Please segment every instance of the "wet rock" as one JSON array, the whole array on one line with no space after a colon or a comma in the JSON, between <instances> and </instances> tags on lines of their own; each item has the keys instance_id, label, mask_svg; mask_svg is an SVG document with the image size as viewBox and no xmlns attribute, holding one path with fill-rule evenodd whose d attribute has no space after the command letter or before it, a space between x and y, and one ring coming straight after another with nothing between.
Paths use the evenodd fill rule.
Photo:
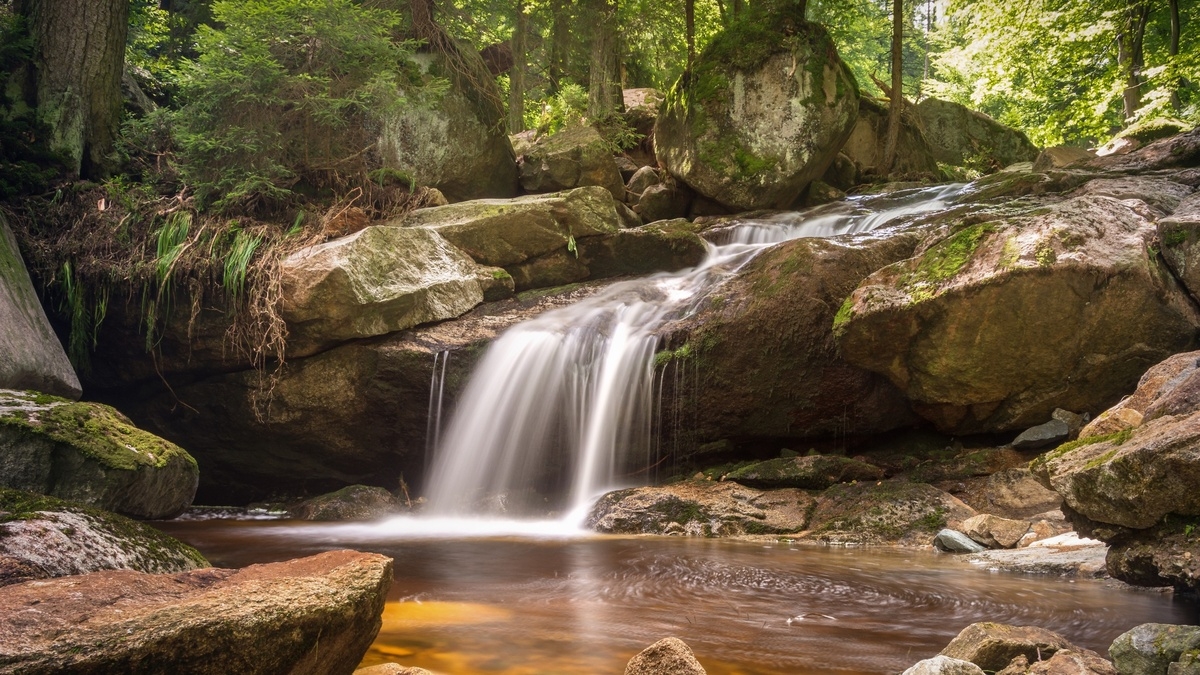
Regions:
<instances>
[{"instance_id":1,"label":"wet rock","mask_svg":"<svg viewBox=\"0 0 1200 675\"><path fill-rule=\"evenodd\" d=\"M924 98L915 109L936 161L957 166L973 166L987 170L994 170L1019 162L1034 160L1037 155L1037 149L1022 132L1008 127L979 112L971 110L959 104L932 98Z\"/></svg>"},{"instance_id":2,"label":"wet rock","mask_svg":"<svg viewBox=\"0 0 1200 675\"><path fill-rule=\"evenodd\" d=\"M139 428L117 410L103 404L78 402L31 392L0 390L0 486L58 497L137 518L173 518L191 503L197 489L199 472L196 461L182 448Z\"/></svg>"},{"instance_id":3,"label":"wet rock","mask_svg":"<svg viewBox=\"0 0 1200 675\"><path fill-rule=\"evenodd\" d=\"M1024 656L1031 662L1048 658L1060 650L1074 648L1066 639L1054 632L1036 627L1021 627L997 623L984 622L972 624L965 628L941 651L941 655L968 661L987 671L997 671L1006 667L1016 656Z\"/></svg>"},{"instance_id":4,"label":"wet rock","mask_svg":"<svg viewBox=\"0 0 1200 675\"><path fill-rule=\"evenodd\" d=\"M933 150L921 129L921 123L914 111L906 106L903 116L894 162L890 171L884 173L879 170L884 158L889 113L887 101L864 97L859 100L859 114L851 133L840 152L855 163L858 174L878 175L882 173L895 177L904 176L906 180L916 180L922 178L940 178L941 174Z\"/></svg>"},{"instance_id":5,"label":"wet rock","mask_svg":"<svg viewBox=\"0 0 1200 675\"><path fill-rule=\"evenodd\" d=\"M1147 206L1094 195L1009 211L1004 215L975 219L952 213L937 217L945 227L923 241L915 257L879 270L862 282L842 307L836 328L843 357L852 364L884 374L909 396L917 412L946 433L1011 431L1047 420L1055 408L1094 411L1110 405L1130 389L1147 367L1194 344L1200 314L1151 253L1155 231Z\"/></svg>"},{"instance_id":6,"label":"wet rock","mask_svg":"<svg viewBox=\"0 0 1200 675\"><path fill-rule=\"evenodd\" d=\"M507 268L512 277L515 290L519 292L532 289L557 287L583 280L589 277L591 271L578 257L578 244L576 244L576 253L566 249L557 250L528 260L524 262Z\"/></svg>"},{"instance_id":7,"label":"wet rock","mask_svg":"<svg viewBox=\"0 0 1200 675\"><path fill-rule=\"evenodd\" d=\"M1178 277L1194 298L1200 301L1200 193L1196 193L1184 199L1171 215L1158 221L1158 234L1162 247L1162 255L1174 274Z\"/></svg>"},{"instance_id":8,"label":"wet rock","mask_svg":"<svg viewBox=\"0 0 1200 675\"><path fill-rule=\"evenodd\" d=\"M280 311L289 326L288 345L291 356L306 356L339 342L389 333L424 323L458 317L484 300L477 264L431 229L372 226L348 236L297 251L281 262L282 278Z\"/></svg>"},{"instance_id":9,"label":"wet rock","mask_svg":"<svg viewBox=\"0 0 1200 675\"><path fill-rule=\"evenodd\" d=\"M852 73L839 58L825 30L787 7L766 5L749 10L736 24L716 36L696 61L691 79L681 79L670 91L654 130L657 159L677 178L700 194L737 210L789 207L809 183L821 176L850 132L857 116L858 101ZM753 32L756 49L751 53L743 48L748 30ZM791 34L784 33L783 26L794 26Z\"/></svg>"},{"instance_id":10,"label":"wet rock","mask_svg":"<svg viewBox=\"0 0 1200 675\"><path fill-rule=\"evenodd\" d=\"M615 163L611 147L591 125L577 124L563 129L551 135L543 137L524 149L519 164L521 186L528 192L554 192L587 186L597 186L605 188L618 201L625 199L625 184Z\"/></svg>"},{"instance_id":11,"label":"wet rock","mask_svg":"<svg viewBox=\"0 0 1200 675\"><path fill-rule=\"evenodd\" d=\"M1079 436L1081 440L1105 436L1133 429L1159 416L1187 414L1200 408L1200 352L1187 352L1170 357L1146 371L1140 380L1134 393L1099 415L1082 430Z\"/></svg>"},{"instance_id":12,"label":"wet rock","mask_svg":"<svg viewBox=\"0 0 1200 675\"><path fill-rule=\"evenodd\" d=\"M15 238L4 216L0 213L0 352L5 355L0 361L0 388L36 390L73 399L79 398L81 391L79 380L49 322L22 260Z\"/></svg>"},{"instance_id":13,"label":"wet rock","mask_svg":"<svg viewBox=\"0 0 1200 675\"><path fill-rule=\"evenodd\" d=\"M1074 648L1060 650L1046 660L1040 660L1032 663L1024 656L1018 656L1004 669L998 672L997 675L1118 675L1113 665L1098 654L1089 650Z\"/></svg>"},{"instance_id":14,"label":"wet rock","mask_svg":"<svg viewBox=\"0 0 1200 675\"><path fill-rule=\"evenodd\" d=\"M961 526L961 531L975 541L989 548L1013 548L1030 529L1030 523L1026 521L1006 519L992 514L979 514L964 521Z\"/></svg>"},{"instance_id":15,"label":"wet rock","mask_svg":"<svg viewBox=\"0 0 1200 675\"><path fill-rule=\"evenodd\" d=\"M857 481L876 481L884 478L884 471L879 467L849 458L836 455L812 455L810 456L773 459L743 467L727 474L726 478L748 486L762 489L793 488L823 490L837 483Z\"/></svg>"},{"instance_id":16,"label":"wet rock","mask_svg":"<svg viewBox=\"0 0 1200 675\"><path fill-rule=\"evenodd\" d=\"M1172 664L1181 660L1185 653L1200 650L1200 627L1150 623L1140 625L1117 637L1109 648L1109 653L1119 675L1167 675Z\"/></svg>"},{"instance_id":17,"label":"wet rock","mask_svg":"<svg viewBox=\"0 0 1200 675\"><path fill-rule=\"evenodd\" d=\"M1101 542L1079 538L1070 533L1040 540L1024 548L984 551L969 556L968 561L987 569L1025 574L1046 574L1064 577L1087 578L1105 578L1109 576L1106 570L1106 554L1109 548Z\"/></svg>"},{"instance_id":18,"label":"wet rock","mask_svg":"<svg viewBox=\"0 0 1200 675\"><path fill-rule=\"evenodd\" d=\"M660 640L633 657L626 666L625 675L704 675L706 671L695 657L689 646L680 639L672 637Z\"/></svg>"},{"instance_id":19,"label":"wet rock","mask_svg":"<svg viewBox=\"0 0 1200 675\"><path fill-rule=\"evenodd\" d=\"M929 485L895 479L878 483L838 484L821 493L809 523L810 537L819 541L834 543L894 543L926 546L934 534L945 527L955 527L976 513L958 499Z\"/></svg>"},{"instance_id":20,"label":"wet rock","mask_svg":"<svg viewBox=\"0 0 1200 675\"><path fill-rule=\"evenodd\" d=\"M578 261L587 268L589 277L596 278L624 275L643 275L656 272L673 271L700 264L707 255L708 247L697 233L698 228L684 218L651 223L640 227L624 229L612 235L584 239L578 243Z\"/></svg>"},{"instance_id":21,"label":"wet rock","mask_svg":"<svg viewBox=\"0 0 1200 675\"><path fill-rule=\"evenodd\" d=\"M1037 155L1032 167L1033 171L1043 172L1048 170L1062 168L1094 159L1096 155L1083 148L1068 146L1056 146L1047 148Z\"/></svg>"},{"instance_id":22,"label":"wet rock","mask_svg":"<svg viewBox=\"0 0 1200 675\"><path fill-rule=\"evenodd\" d=\"M940 655L920 661L904 671L901 675L983 675L984 671L972 663Z\"/></svg>"},{"instance_id":23,"label":"wet rock","mask_svg":"<svg viewBox=\"0 0 1200 675\"><path fill-rule=\"evenodd\" d=\"M352 485L337 491L307 500L289 510L289 515L294 518L313 521L331 521L368 520L380 518L397 513L402 508L391 493L380 487L357 485Z\"/></svg>"},{"instance_id":24,"label":"wet rock","mask_svg":"<svg viewBox=\"0 0 1200 675\"><path fill-rule=\"evenodd\" d=\"M427 74L449 83L447 91L432 105L405 106L385 122L378 148L386 166L402 171L412 177L417 184L436 187L453 201L486 198L507 198L517 193L518 171L512 144L505 132L504 109L498 102L502 100L494 79L474 50L458 50L460 57L451 65L444 56L425 53L412 57Z\"/></svg>"},{"instance_id":25,"label":"wet rock","mask_svg":"<svg viewBox=\"0 0 1200 675\"><path fill-rule=\"evenodd\" d=\"M934 547L941 551L952 553L977 553L986 550L986 547L960 532L948 528L940 530L933 540Z\"/></svg>"},{"instance_id":26,"label":"wet rock","mask_svg":"<svg viewBox=\"0 0 1200 675\"><path fill-rule=\"evenodd\" d=\"M86 673L110 672L268 673L331 675L352 673L381 626L380 616L392 575L392 560L385 556L345 551L335 551L286 562L252 566L238 570L210 569L166 575L150 575L129 571L114 571L14 585L0 589L0 669L32 675L67 672Z\"/></svg>"},{"instance_id":27,"label":"wet rock","mask_svg":"<svg viewBox=\"0 0 1200 675\"><path fill-rule=\"evenodd\" d=\"M792 489L760 491L731 482L686 481L659 487L632 488L608 493L597 502L587 518L587 526L599 532L619 534L679 534L691 536L727 536L741 534L777 534L798 532L804 529L815 498L800 490Z\"/></svg>"},{"instance_id":28,"label":"wet rock","mask_svg":"<svg viewBox=\"0 0 1200 675\"><path fill-rule=\"evenodd\" d=\"M1013 442L1013 447L1019 449L1037 449L1060 444L1068 439L1070 435L1070 427L1066 422L1056 419L1052 419L1047 422L1030 428L1021 433Z\"/></svg>"},{"instance_id":29,"label":"wet rock","mask_svg":"<svg viewBox=\"0 0 1200 675\"><path fill-rule=\"evenodd\" d=\"M683 218L688 215L689 207L692 203L692 195L690 191L675 185L661 183L646 187L640 196L634 210L645 222L650 223L660 220Z\"/></svg>"},{"instance_id":30,"label":"wet rock","mask_svg":"<svg viewBox=\"0 0 1200 675\"><path fill-rule=\"evenodd\" d=\"M127 569L150 573L180 572L209 566L207 561L194 549L153 528L112 513L52 498L0 487L0 586L35 579L81 574L102 570Z\"/></svg>"},{"instance_id":31,"label":"wet rock","mask_svg":"<svg viewBox=\"0 0 1200 675\"><path fill-rule=\"evenodd\" d=\"M693 316L664 328L671 350L660 355L660 366L691 374L676 386L669 371L666 381L670 390L663 395L665 419L688 419L689 442L700 444L725 438L800 438L835 435L849 428L866 435L909 425L915 419L908 404L895 387L877 375L848 364L839 354L831 329L841 299L870 271L911 254L916 235L893 230L869 236L853 235L828 239L808 238L785 242L762 253L706 299Z\"/></svg>"}]
</instances>

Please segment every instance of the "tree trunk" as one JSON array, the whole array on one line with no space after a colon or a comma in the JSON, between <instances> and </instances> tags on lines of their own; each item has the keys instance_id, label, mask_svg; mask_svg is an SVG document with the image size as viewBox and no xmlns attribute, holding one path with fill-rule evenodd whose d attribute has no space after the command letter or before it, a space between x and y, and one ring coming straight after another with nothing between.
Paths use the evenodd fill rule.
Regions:
<instances>
[{"instance_id":1,"label":"tree trunk","mask_svg":"<svg viewBox=\"0 0 1200 675\"><path fill-rule=\"evenodd\" d=\"M569 29L570 19L569 9L571 5L570 0L554 0L551 4L552 23L551 28L551 40L548 73L550 82L548 92L553 95L559 91L566 69L567 59L570 49L571 34Z\"/></svg>"},{"instance_id":2,"label":"tree trunk","mask_svg":"<svg viewBox=\"0 0 1200 675\"><path fill-rule=\"evenodd\" d=\"M516 19L512 41L513 64L510 73L510 80L508 125L510 134L515 134L524 130L524 96L525 92L524 79L527 58L526 51L526 38L528 19L524 6L523 0L516 0Z\"/></svg>"},{"instance_id":3,"label":"tree trunk","mask_svg":"<svg viewBox=\"0 0 1200 675\"><path fill-rule=\"evenodd\" d=\"M1179 52L1180 35L1181 29L1180 23L1179 4L1178 0L1169 0L1170 28L1168 51L1170 58L1172 72L1177 67L1176 63ZM1182 85L1181 78L1172 74L1171 89L1171 104L1175 110L1179 110L1182 106L1179 96L1179 91Z\"/></svg>"},{"instance_id":4,"label":"tree trunk","mask_svg":"<svg viewBox=\"0 0 1200 675\"><path fill-rule=\"evenodd\" d=\"M880 167L880 175L889 175L895 163L901 126L903 98L903 0L893 0L893 30L891 48L891 66L892 76L889 113L883 160Z\"/></svg>"},{"instance_id":5,"label":"tree trunk","mask_svg":"<svg viewBox=\"0 0 1200 675\"><path fill-rule=\"evenodd\" d=\"M1123 29L1118 36L1118 60L1125 82L1122 95L1124 120L1127 124L1141 107L1142 70L1144 63L1143 45L1146 25L1149 17L1150 3L1146 0L1128 0Z\"/></svg>"},{"instance_id":6,"label":"tree trunk","mask_svg":"<svg viewBox=\"0 0 1200 675\"><path fill-rule=\"evenodd\" d=\"M593 37L589 77L588 117L593 120L603 119L622 109L622 96L620 80L618 39L617 32L617 9L616 0L593 0Z\"/></svg>"},{"instance_id":7,"label":"tree trunk","mask_svg":"<svg viewBox=\"0 0 1200 675\"><path fill-rule=\"evenodd\" d=\"M51 128L50 147L63 155L70 170L84 177L103 177L113 166L111 155L119 128L122 105L121 83L128 26L129 0L25 0L19 7L27 17L34 42L34 94L38 118Z\"/></svg>"},{"instance_id":8,"label":"tree trunk","mask_svg":"<svg viewBox=\"0 0 1200 675\"><path fill-rule=\"evenodd\" d=\"M687 59L686 68L690 78L695 58L695 0L685 0L685 21L687 53Z\"/></svg>"}]
</instances>

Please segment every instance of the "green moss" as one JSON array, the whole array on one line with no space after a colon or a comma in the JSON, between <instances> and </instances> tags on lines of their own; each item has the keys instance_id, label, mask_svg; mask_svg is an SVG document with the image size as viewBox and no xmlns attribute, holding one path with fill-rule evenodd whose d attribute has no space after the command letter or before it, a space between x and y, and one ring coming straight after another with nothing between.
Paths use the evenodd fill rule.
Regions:
<instances>
[{"instance_id":1,"label":"green moss","mask_svg":"<svg viewBox=\"0 0 1200 675\"><path fill-rule=\"evenodd\" d=\"M693 356L693 349L691 343L687 343L674 350L664 350L660 351L655 354L654 362L656 367L661 367L675 360L685 360Z\"/></svg>"},{"instance_id":2,"label":"green moss","mask_svg":"<svg viewBox=\"0 0 1200 675\"><path fill-rule=\"evenodd\" d=\"M1189 234L1187 230L1180 228L1176 229L1172 229L1165 233L1161 241L1165 247L1172 248L1180 246L1189 240Z\"/></svg>"},{"instance_id":3,"label":"green moss","mask_svg":"<svg viewBox=\"0 0 1200 675\"><path fill-rule=\"evenodd\" d=\"M512 279L511 275L505 270L501 268L498 268L493 270L491 274L492 278L497 280Z\"/></svg>"},{"instance_id":4,"label":"green moss","mask_svg":"<svg viewBox=\"0 0 1200 675\"><path fill-rule=\"evenodd\" d=\"M1019 249L1015 237L1008 237L1004 244L998 262L998 267L1002 269L1008 269L1015 265L1019 258Z\"/></svg>"},{"instance_id":5,"label":"green moss","mask_svg":"<svg viewBox=\"0 0 1200 675\"><path fill-rule=\"evenodd\" d=\"M966 266L984 238L995 229L993 225L986 223L980 223L962 229L936 245L921 257L916 272L920 280L936 284L948 280L956 275Z\"/></svg>"},{"instance_id":6,"label":"green moss","mask_svg":"<svg viewBox=\"0 0 1200 675\"><path fill-rule=\"evenodd\" d=\"M845 299L835 316L833 321L832 328L835 336L840 336L844 331L845 325L854 317L854 308L853 294Z\"/></svg>"},{"instance_id":7,"label":"green moss","mask_svg":"<svg viewBox=\"0 0 1200 675\"><path fill-rule=\"evenodd\" d=\"M1135 123L1118 134L1116 138L1130 138L1143 143L1148 143L1163 138L1169 137L1188 130L1193 126L1180 120L1169 118L1152 118Z\"/></svg>"},{"instance_id":8,"label":"green moss","mask_svg":"<svg viewBox=\"0 0 1200 675\"><path fill-rule=\"evenodd\" d=\"M1118 446L1127 441L1132 435L1134 429L1126 429L1110 434L1079 439L1062 444L1053 450L1047 452L1033 460L1030 464L1031 469L1044 467L1048 463L1082 447L1102 443L1112 443Z\"/></svg>"},{"instance_id":9,"label":"green moss","mask_svg":"<svg viewBox=\"0 0 1200 675\"><path fill-rule=\"evenodd\" d=\"M1035 250L1035 259L1040 267L1048 267L1053 265L1057 261L1057 256L1051 245L1047 242L1042 241Z\"/></svg>"}]
</instances>

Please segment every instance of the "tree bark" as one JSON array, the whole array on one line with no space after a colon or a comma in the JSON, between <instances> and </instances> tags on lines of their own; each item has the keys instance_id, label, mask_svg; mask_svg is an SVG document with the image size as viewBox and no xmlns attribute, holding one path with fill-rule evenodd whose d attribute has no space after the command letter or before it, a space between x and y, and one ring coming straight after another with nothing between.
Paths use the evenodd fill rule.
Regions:
<instances>
[{"instance_id":1,"label":"tree bark","mask_svg":"<svg viewBox=\"0 0 1200 675\"><path fill-rule=\"evenodd\" d=\"M600 120L623 109L620 77L617 26L617 7L616 0L593 0L593 9L592 14L594 22L589 79L588 117L593 120Z\"/></svg>"},{"instance_id":2,"label":"tree bark","mask_svg":"<svg viewBox=\"0 0 1200 675\"><path fill-rule=\"evenodd\" d=\"M111 155L119 129L122 106L121 81L128 28L129 0L27 0L19 5L27 18L34 41L34 94L38 118L51 128L50 147L63 156L73 173L86 177L102 177L112 169Z\"/></svg>"},{"instance_id":3,"label":"tree bark","mask_svg":"<svg viewBox=\"0 0 1200 675\"><path fill-rule=\"evenodd\" d=\"M528 18L525 9L523 0L516 0L516 18L512 40L513 64L509 74L510 80L508 125L510 134L515 134L524 130L524 96L525 92L524 79L527 58L526 51L526 38Z\"/></svg>"},{"instance_id":4,"label":"tree bark","mask_svg":"<svg viewBox=\"0 0 1200 675\"><path fill-rule=\"evenodd\" d=\"M890 174L895 163L900 131L903 100L903 0L893 0L893 30L891 48L891 67L892 75L889 116L882 163L880 169L881 176Z\"/></svg>"},{"instance_id":5,"label":"tree bark","mask_svg":"<svg viewBox=\"0 0 1200 675\"><path fill-rule=\"evenodd\" d=\"M571 34L569 28L570 18L569 9L571 5L570 0L554 0L551 4L552 23L551 28L551 40L548 72L550 81L548 93L556 94L559 90L566 71L567 57L570 51L570 44Z\"/></svg>"},{"instance_id":6,"label":"tree bark","mask_svg":"<svg viewBox=\"0 0 1200 675\"><path fill-rule=\"evenodd\" d=\"M685 27L687 51L687 58L686 69L690 77L695 59L695 0L685 0Z\"/></svg>"},{"instance_id":7,"label":"tree bark","mask_svg":"<svg viewBox=\"0 0 1200 675\"><path fill-rule=\"evenodd\" d=\"M1171 69L1175 69L1179 50L1181 27L1180 23L1179 4L1178 0L1169 0L1169 8L1170 30L1168 46L1168 51L1171 61ZM1171 99L1172 107L1177 110L1182 107L1179 94L1182 83L1179 77L1172 75L1171 88Z\"/></svg>"},{"instance_id":8,"label":"tree bark","mask_svg":"<svg viewBox=\"0 0 1200 675\"><path fill-rule=\"evenodd\" d=\"M1128 123L1141 107L1142 70L1144 63L1144 54L1143 49L1145 30L1149 18L1150 4L1147 0L1128 0L1126 8L1124 25L1122 31L1118 36L1118 60L1125 82L1122 95L1124 120Z\"/></svg>"}]
</instances>

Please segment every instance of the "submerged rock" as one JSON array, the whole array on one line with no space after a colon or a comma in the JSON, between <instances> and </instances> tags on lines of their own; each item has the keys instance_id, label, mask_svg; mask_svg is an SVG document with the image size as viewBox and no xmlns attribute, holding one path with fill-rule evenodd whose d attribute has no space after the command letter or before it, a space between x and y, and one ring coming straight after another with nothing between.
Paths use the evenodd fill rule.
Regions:
<instances>
[{"instance_id":1,"label":"submerged rock","mask_svg":"<svg viewBox=\"0 0 1200 675\"><path fill-rule=\"evenodd\" d=\"M835 455L813 455L811 456L773 459L743 467L727 474L727 479L752 487L763 489L784 488L795 488L823 490L835 484L845 482L882 480L885 472L879 467L849 458Z\"/></svg>"},{"instance_id":2,"label":"submerged rock","mask_svg":"<svg viewBox=\"0 0 1200 675\"><path fill-rule=\"evenodd\" d=\"M0 486L58 497L138 518L171 518L192 503L200 475L196 462L184 449L139 428L117 410L103 404L78 402L31 392L0 390Z\"/></svg>"},{"instance_id":3,"label":"submerged rock","mask_svg":"<svg viewBox=\"0 0 1200 675\"><path fill-rule=\"evenodd\" d=\"M524 148L518 160L521 186L528 192L553 192L588 186L600 186L609 191L617 201L625 199L625 185L613 157L612 148L591 125L577 124L563 129L558 132L538 139L532 144Z\"/></svg>"},{"instance_id":4,"label":"submerged rock","mask_svg":"<svg viewBox=\"0 0 1200 675\"><path fill-rule=\"evenodd\" d=\"M0 588L0 672L38 675L53 673L116 673L188 672L203 675L208 673L350 675L381 627L380 615L392 577L392 560L385 556L347 551L333 551L295 560L234 570L210 569L166 575L152 575L116 570Z\"/></svg>"},{"instance_id":5,"label":"submerged rock","mask_svg":"<svg viewBox=\"0 0 1200 675\"><path fill-rule=\"evenodd\" d=\"M983 622L972 624L965 628L941 651L942 655L971 662L987 671L997 671L1006 667L1015 657L1024 656L1031 662L1048 658L1059 650L1075 648L1066 639L1054 632L1036 627L1021 627L998 623Z\"/></svg>"},{"instance_id":6,"label":"submerged rock","mask_svg":"<svg viewBox=\"0 0 1200 675\"><path fill-rule=\"evenodd\" d=\"M956 166L970 166L987 171L998 169L1016 163L1034 160L1038 153L1037 149L1022 132L1006 126L983 114L956 103L926 97L916 107L916 112L937 161Z\"/></svg>"},{"instance_id":7,"label":"submerged rock","mask_svg":"<svg viewBox=\"0 0 1200 675\"><path fill-rule=\"evenodd\" d=\"M659 487L633 488L611 492L601 497L588 515L587 526L599 532L622 534L679 534L691 536L726 536L744 534L777 534L798 532L804 529L815 498L800 490L792 489L760 491L731 482L685 481Z\"/></svg>"},{"instance_id":8,"label":"submerged rock","mask_svg":"<svg viewBox=\"0 0 1200 675\"><path fill-rule=\"evenodd\" d=\"M1200 648L1200 627L1150 623L1139 625L1117 637L1109 648L1109 652L1117 671L1121 675L1173 675L1179 670L1172 665L1184 660L1184 656L1193 656Z\"/></svg>"},{"instance_id":9,"label":"submerged rock","mask_svg":"<svg viewBox=\"0 0 1200 675\"><path fill-rule=\"evenodd\" d=\"M52 498L20 491L0 488L0 586L35 579L82 574L103 570L126 569L155 574L179 572L207 567L208 563L199 552L151 527L112 513Z\"/></svg>"},{"instance_id":10,"label":"submerged rock","mask_svg":"<svg viewBox=\"0 0 1200 675\"><path fill-rule=\"evenodd\" d=\"M848 298L834 323L842 354L852 364L884 374L912 400L916 411L946 433L998 432L1024 428L1049 418L1055 408L1095 412L1117 401L1151 364L1194 344L1200 315L1152 251L1155 233L1151 215L1143 203L1090 194L1035 207L967 215L953 210L940 218L945 228L924 240L915 257L874 272Z\"/></svg>"},{"instance_id":11,"label":"submerged rock","mask_svg":"<svg viewBox=\"0 0 1200 675\"><path fill-rule=\"evenodd\" d=\"M697 59L692 76L681 78L666 96L666 102L655 126L655 149L658 160L676 177L700 194L734 209L786 208L795 201L810 182L824 173L853 127L858 111L857 84L824 29L781 5L753 6L737 18L737 23L715 37ZM745 49L751 41L756 48Z\"/></svg>"},{"instance_id":12,"label":"submerged rock","mask_svg":"<svg viewBox=\"0 0 1200 675\"><path fill-rule=\"evenodd\" d=\"M79 380L50 324L25 267L14 236L3 214L0 214L0 354L5 355L0 361L0 389L30 389L75 399L79 398L81 391Z\"/></svg>"},{"instance_id":13,"label":"submerged rock","mask_svg":"<svg viewBox=\"0 0 1200 675\"><path fill-rule=\"evenodd\" d=\"M337 491L307 500L289 510L289 515L298 519L316 521L370 520L396 514L401 510L401 506L389 491L379 487L359 485L352 485Z\"/></svg>"},{"instance_id":14,"label":"submerged rock","mask_svg":"<svg viewBox=\"0 0 1200 675\"><path fill-rule=\"evenodd\" d=\"M920 661L904 671L901 675L984 675L984 671L971 662L939 655L932 658Z\"/></svg>"},{"instance_id":15,"label":"submerged rock","mask_svg":"<svg viewBox=\"0 0 1200 675\"><path fill-rule=\"evenodd\" d=\"M632 658L626 666L625 675L705 675L706 671L695 657L689 646L679 638L669 637L655 643Z\"/></svg>"}]
</instances>

